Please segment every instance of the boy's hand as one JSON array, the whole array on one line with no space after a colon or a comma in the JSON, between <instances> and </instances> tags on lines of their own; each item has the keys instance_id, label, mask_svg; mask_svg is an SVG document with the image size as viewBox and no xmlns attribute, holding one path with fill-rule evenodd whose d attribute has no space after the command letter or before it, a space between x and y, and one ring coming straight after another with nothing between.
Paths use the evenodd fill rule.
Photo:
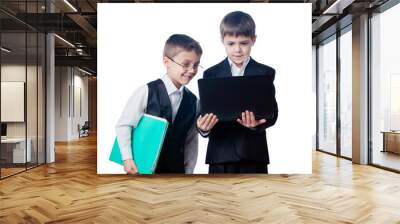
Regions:
<instances>
[{"instance_id":1,"label":"boy's hand","mask_svg":"<svg viewBox=\"0 0 400 224\"><path fill-rule=\"evenodd\" d=\"M128 160L124 160L124 169L127 173L128 174L137 174L138 172L137 168L133 160L131 159L126 159Z\"/></svg>"},{"instance_id":2,"label":"boy's hand","mask_svg":"<svg viewBox=\"0 0 400 224\"><path fill-rule=\"evenodd\" d=\"M246 110L245 112L242 112L242 119L237 119L237 123L238 122L242 125L249 128L254 128L266 122L266 119L256 120L253 112L250 111L250 112Z\"/></svg>"},{"instance_id":3,"label":"boy's hand","mask_svg":"<svg viewBox=\"0 0 400 224\"><path fill-rule=\"evenodd\" d=\"M197 121L197 128L204 132L207 132L211 130L218 121L218 120L217 116L211 113L209 114L205 114L203 118L201 115L200 115Z\"/></svg>"}]
</instances>

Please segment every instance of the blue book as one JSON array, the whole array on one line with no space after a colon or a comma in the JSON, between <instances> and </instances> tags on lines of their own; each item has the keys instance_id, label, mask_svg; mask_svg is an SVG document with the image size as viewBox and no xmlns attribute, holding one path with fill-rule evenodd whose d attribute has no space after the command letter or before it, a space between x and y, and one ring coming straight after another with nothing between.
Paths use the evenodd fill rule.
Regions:
<instances>
[{"instance_id":1,"label":"blue book","mask_svg":"<svg viewBox=\"0 0 400 224\"><path fill-rule=\"evenodd\" d=\"M138 174L153 174L155 170L165 137L167 130L168 126L168 122L166 119L146 114L144 114L139 121L137 126L132 130L131 140L132 148L132 153L133 159L138 169ZM119 164L123 166L123 162L117 138L115 138L114 144L110 155L109 160Z\"/></svg>"}]
</instances>

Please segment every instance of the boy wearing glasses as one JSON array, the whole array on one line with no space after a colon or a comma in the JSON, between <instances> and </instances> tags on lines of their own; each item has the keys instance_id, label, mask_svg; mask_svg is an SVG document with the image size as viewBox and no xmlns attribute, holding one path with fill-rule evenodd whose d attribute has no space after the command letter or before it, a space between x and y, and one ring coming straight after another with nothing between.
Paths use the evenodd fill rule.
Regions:
<instances>
[{"instance_id":1,"label":"boy wearing glasses","mask_svg":"<svg viewBox=\"0 0 400 224\"><path fill-rule=\"evenodd\" d=\"M265 129L275 124L278 114L278 108L275 100L274 106L275 112L273 118L269 120L264 119L256 120L253 111L243 111L241 117L236 120L238 121L214 123L218 118L214 115L210 114L205 116L196 123L200 133L204 137L209 137L206 159L206 163L209 164L209 173L268 173L267 165L269 164L269 157ZM220 25L220 29L221 39L226 51L227 57L220 63L211 67L204 72L203 78L213 78L235 76L241 76L262 75L271 76L273 81L275 76L275 70L268 66L257 62L250 57L251 49L256 40L255 29L255 24L251 16L241 11L236 11L228 14L224 17Z\"/></svg>"},{"instance_id":2,"label":"boy wearing glasses","mask_svg":"<svg viewBox=\"0 0 400 224\"><path fill-rule=\"evenodd\" d=\"M195 95L185 87L196 74L199 66L202 50L198 42L186 35L180 34L174 34L168 38L164 46L163 61L167 73L161 78L140 87L134 92L128 101L116 125L116 131L122 157L124 161L124 170L129 174L137 174L137 168L132 158L131 143L131 132L135 127L144 113L167 119L169 124L162 149L160 154L155 173L185 173L189 174L193 173L197 158L198 150L198 140L196 127L197 99Z\"/></svg>"}]
</instances>

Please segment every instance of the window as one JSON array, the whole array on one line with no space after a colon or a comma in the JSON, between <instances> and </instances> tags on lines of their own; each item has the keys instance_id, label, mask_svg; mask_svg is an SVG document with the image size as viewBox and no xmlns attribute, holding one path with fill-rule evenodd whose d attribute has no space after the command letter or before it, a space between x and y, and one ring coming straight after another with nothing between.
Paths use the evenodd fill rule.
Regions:
<instances>
[{"instance_id":1,"label":"window","mask_svg":"<svg viewBox=\"0 0 400 224\"><path fill-rule=\"evenodd\" d=\"M340 37L340 123L340 151L342 156L350 158L352 157L352 38L351 25L346 33L346 30Z\"/></svg>"},{"instance_id":2,"label":"window","mask_svg":"<svg viewBox=\"0 0 400 224\"><path fill-rule=\"evenodd\" d=\"M400 21L400 6L399 4L381 13L373 15L371 19L372 42L371 57L372 61L371 82L371 121L372 159L373 164L397 170L400 170L400 90L400 64L398 60L400 57L400 34L398 31L398 21Z\"/></svg>"},{"instance_id":3,"label":"window","mask_svg":"<svg viewBox=\"0 0 400 224\"><path fill-rule=\"evenodd\" d=\"M336 41L334 36L331 40L324 44L319 45L318 52L318 149L324 151L332 153L336 153Z\"/></svg>"}]
</instances>

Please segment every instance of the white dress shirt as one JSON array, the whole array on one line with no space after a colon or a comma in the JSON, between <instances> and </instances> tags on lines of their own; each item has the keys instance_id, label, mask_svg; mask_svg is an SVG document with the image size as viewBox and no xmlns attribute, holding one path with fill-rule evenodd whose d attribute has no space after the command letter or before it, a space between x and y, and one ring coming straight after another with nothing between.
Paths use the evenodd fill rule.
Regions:
<instances>
[{"instance_id":1,"label":"white dress shirt","mask_svg":"<svg viewBox=\"0 0 400 224\"><path fill-rule=\"evenodd\" d=\"M235 65L232 60L228 57L228 61L231 68L232 77L233 76L243 76L244 74L245 69L250 59L250 57L247 58L243 63L242 67L240 68Z\"/></svg>"},{"instance_id":2,"label":"white dress shirt","mask_svg":"<svg viewBox=\"0 0 400 224\"><path fill-rule=\"evenodd\" d=\"M171 80L168 75L166 75L161 78L165 86L171 103L172 111L172 122L174 121L182 99L183 94L184 86L181 86L178 90Z\"/></svg>"},{"instance_id":3,"label":"white dress shirt","mask_svg":"<svg viewBox=\"0 0 400 224\"><path fill-rule=\"evenodd\" d=\"M136 127L142 115L146 112L148 97L148 92L149 90L147 85L143 85L136 90L131 96L128 101L116 125L116 133L121 152L122 158L123 160L132 159L131 138L131 129ZM192 174L196 164L198 153L198 135L196 127L196 121L195 121L189 131L186 138L184 148L184 161L185 173ZM171 103L172 111L172 121L174 121L182 99L184 86L179 89L175 86L168 75L164 75L161 79L165 86Z\"/></svg>"}]
</instances>

